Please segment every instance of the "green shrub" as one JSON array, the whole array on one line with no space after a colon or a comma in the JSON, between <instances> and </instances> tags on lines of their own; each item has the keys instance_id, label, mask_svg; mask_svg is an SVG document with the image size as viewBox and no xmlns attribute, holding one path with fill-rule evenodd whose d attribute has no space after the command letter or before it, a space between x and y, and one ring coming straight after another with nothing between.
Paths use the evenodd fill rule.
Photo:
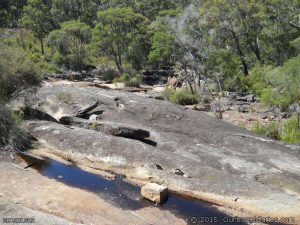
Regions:
<instances>
[{"instance_id":1,"label":"green shrub","mask_svg":"<svg viewBox=\"0 0 300 225\"><path fill-rule=\"evenodd\" d=\"M64 57L58 52L54 53L54 54L52 58L52 62L53 64L59 66L57 67L62 67L64 64Z\"/></svg>"},{"instance_id":2,"label":"green shrub","mask_svg":"<svg viewBox=\"0 0 300 225\"><path fill-rule=\"evenodd\" d=\"M25 129L21 126L20 125L22 120L21 119L18 115L13 113L4 106L0 104L0 146L9 146L13 148L20 148L24 147L28 145L27 138L27 134Z\"/></svg>"},{"instance_id":3,"label":"green shrub","mask_svg":"<svg viewBox=\"0 0 300 225\"><path fill-rule=\"evenodd\" d=\"M12 113L5 105L21 95L25 98L25 103L28 102L27 95L31 94L41 82L41 78L37 69L37 64L34 60L39 60L39 56L34 54L31 58L22 48L15 47L11 47L0 42L0 146L9 146L13 148L22 148L28 145L27 133L21 125L21 120L17 115Z\"/></svg>"},{"instance_id":4,"label":"green shrub","mask_svg":"<svg viewBox=\"0 0 300 225\"><path fill-rule=\"evenodd\" d=\"M114 82L123 82L124 83L130 80L130 75L126 73L125 72L122 76L114 79Z\"/></svg>"},{"instance_id":5,"label":"green shrub","mask_svg":"<svg viewBox=\"0 0 300 225\"><path fill-rule=\"evenodd\" d=\"M193 94L185 89L182 89L178 91L176 95L177 103L181 105L191 105L198 104L200 101L200 96L197 94Z\"/></svg>"},{"instance_id":6,"label":"green shrub","mask_svg":"<svg viewBox=\"0 0 300 225\"><path fill-rule=\"evenodd\" d=\"M109 69L105 71L100 74L99 76L102 80L107 81L112 81L116 78L118 78L118 72L113 69Z\"/></svg>"},{"instance_id":7,"label":"green shrub","mask_svg":"<svg viewBox=\"0 0 300 225\"><path fill-rule=\"evenodd\" d=\"M34 63L36 63L42 60L42 57L40 53L35 53L37 52L29 54L28 55L29 59Z\"/></svg>"},{"instance_id":8,"label":"green shrub","mask_svg":"<svg viewBox=\"0 0 300 225\"><path fill-rule=\"evenodd\" d=\"M281 140L287 143L300 143L300 130L298 127L298 125L297 116L293 116L293 117L286 121L283 125L282 129L280 133L281 137Z\"/></svg>"},{"instance_id":9,"label":"green shrub","mask_svg":"<svg viewBox=\"0 0 300 225\"><path fill-rule=\"evenodd\" d=\"M245 77L243 81L244 86L251 90L258 95L261 95L265 88L270 88L270 84L268 81L268 73L273 70L273 67L271 66L266 66L256 65L250 72L249 76Z\"/></svg>"},{"instance_id":10,"label":"green shrub","mask_svg":"<svg viewBox=\"0 0 300 225\"><path fill-rule=\"evenodd\" d=\"M40 76L43 77L48 74L54 73L59 71L57 67L52 64L45 61L41 61L35 64L35 69Z\"/></svg>"},{"instance_id":11,"label":"green shrub","mask_svg":"<svg viewBox=\"0 0 300 225\"><path fill-rule=\"evenodd\" d=\"M148 62L149 60L150 65L168 65L172 64L172 55L174 52L174 35L169 32L160 31L156 31L158 32L155 32L151 40L152 44L152 47L148 57Z\"/></svg>"},{"instance_id":12,"label":"green shrub","mask_svg":"<svg viewBox=\"0 0 300 225\"><path fill-rule=\"evenodd\" d=\"M165 90L161 92L161 96L162 96L164 100L169 101L175 103L176 101L176 90L167 88Z\"/></svg>"},{"instance_id":13,"label":"green shrub","mask_svg":"<svg viewBox=\"0 0 300 225\"><path fill-rule=\"evenodd\" d=\"M257 134L265 136L273 139L280 140L279 128L279 124L277 122L273 122L267 125L263 125L261 124L257 121L254 125L253 131Z\"/></svg>"},{"instance_id":14,"label":"green shrub","mask_svg":"<svg viewBox=\"0 0 300 225\"><path fill-rule=\"evenodd\" d=\"M40 77L35 64L28 58L23 49L17 48L13 48L3 44L0 44L0 102L4 103L19 95L21 92L23 93L27 91L32 90L34 86L38 86L41 81L41 77Z\"/></svg>"},{"instance_id":15,"label":"green shrub","mask_svg":"<svg viewBox=\"0 0 300 225\"><path fill-rule=\"evenodd\" d=\"M126 87L140 87L141 80L140 79L138 76L133 76L135 77L132 77L124 83Z\"/></svg>"},{"instance_id":16,"label":"green shrub","mask_svg":"<svg viewBox=\"0 0 300 225\"><path fill-rule=\"evenodd\" d=\"M286 110L292 104L300 102L300 93L299 89L300 85L300 66L299 68L300 60L300 56L289 59L283 66L274 68L270 66L258 66L251 70L249 77L247 79L248 84L251 89L260 96L263 103L268 106L272 106L276 105L281 107L281 109Z\"/></svg>"},{"instance_id":17,"label":"green shrub","mask_svg":"<svg viewBox=\"0 0 300 225\"><path fill-rule=\"evenodd\" d=\"M273 122L267 125L263 125L258 122L255 123L253 130L256 134L262 135L273 139L280 140L286 143L300 143L300 130L298 127L298 123L297 118L298 117L294 116L282 123L277 122Z\"/></svg>"},{"instance_id":18,"label":"green shrub","mask_svg":"<svg viewBox=\"0 0 300 225\"><path fill-rule=\"evenodd\" d=\"M114 79L113 82L120 82L125 83L123 84L127 87L140 87L141 80L139 76L137 75L131 75L127 73L124 73L121 77L117 78Z\"/></svg>"},{"instance_id":19,"label":"green shrub","mask_svg":"<svg viewBox=\"0 0 300 225\"><path fill-rule=\"evenodd\" d=\"M197 94L192 94L190 90L184 89L174 90L166 88L161 94L164 99L171 102L182 105L192 105L197 104L199 103L201 99L199 95L196 93Z\"/></svg>"}]
</instances>

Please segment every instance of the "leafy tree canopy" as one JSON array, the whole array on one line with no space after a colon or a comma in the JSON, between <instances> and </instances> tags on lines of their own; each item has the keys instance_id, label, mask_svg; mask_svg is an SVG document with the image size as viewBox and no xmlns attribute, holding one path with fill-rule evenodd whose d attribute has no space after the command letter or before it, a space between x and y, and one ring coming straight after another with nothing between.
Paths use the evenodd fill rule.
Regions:
<instances>
[{"instance_id":1,"label":"leafy tree canopy","mask_svg":"<svg viewBox=\"0 0 300 225\"><path fill-rule=\"evenodd\" d=\"M98 20L99 22L96 26L94 30L94 40L97 45L105 55L112 59L115 63L120 73L123 73L123 64L124 60L128 57L128 53L130 44L137 40L137 38L142 34L146 34L146 30L148 22L148 20L140 14L134 12L132 8L110 8L102 12L101 10L98 14Z\"/></svg>"},{"instance_id":2,"label":"leafy tree canopy","mask_svg":"<svg viewBox=\"0 0 300 225\"><path fill-rule=\"evenodd\" d=\"M91 28L84 23L75 21L69 21L61 24L61 29L55 30L50 33L49 40L50 45L57 48L62 55L66 56L65 61L69 58L70 67L72 67L77 70L82 70L84 61L86 57L86 44L90 43L91 39Z\"/></svg>"}]
</instances>

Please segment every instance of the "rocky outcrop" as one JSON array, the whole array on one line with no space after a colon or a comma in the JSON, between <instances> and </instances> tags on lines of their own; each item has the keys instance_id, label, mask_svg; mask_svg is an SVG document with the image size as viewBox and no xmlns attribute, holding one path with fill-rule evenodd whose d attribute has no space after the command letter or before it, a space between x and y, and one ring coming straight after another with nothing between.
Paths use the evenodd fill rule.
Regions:
<instances>
[{"instance_id":1,"label":"rocky outcrop","mask_svg":"<svg viewBox=\"0 0 300 225\"><path fill-rule=\"evenodd\" d=\"M82 127L72 127L45 121L36 121L27 125L34 136L53 148L59 150L61 154L84 155L94 162L101 162L119 168L131 168L131 177L142 179L152 179L172 190L191 193L205 199L223 204L233 204L261 215L294 216L300 216L297 210L300 206L300 166L300 146L288 146L270 139L258 136L242 128L224 122L200 112L167 102L143 97L130 93L111 90L106 90L93 87L75 87L50 84L40 89L38 93L40 104L51 115L63 114L70 115L88 105L97 102L101 104L90 112L101 110L101 119L96 123L105 124L115 123L122 126L136 128L147 131L151 134L151 140L157 144L152 145L139 141L112 135ZM55 100L55 93L63 91L72 94L72 104L61 103L58 107ZM157 165L164 170L142 166L150 163ZM255 176L263 174L257 181Z\"/></svg>"},{"instance_id":2,"label":"rocky outcrop","mask_svg":"<svg viewBox=\"0 0 300 225\"><path fill-rule=\"evenodd\" d=\"M46 80L53 79L69 80L72 81L81 81L85 79L94 77L93 73L88 72L90 71L89 70L95 68L93 67L88 67L87 65L87 68L88 70L85 70L81 72L71 71L72 70L61 72L63 73L57 74L49 74L46 76L45 77Z\"/></svg>"},{"instance_id":3,"label":"rocky outcrop","mask_svg":"<svg viewBox=\"0 0 300 225\"><path fill-rule=\"evenodd\" d=\"M252 94L243 94L245 95L236 98L236 101L249 102L253 102L257 101L257 99L256 95Z\"/></svg>"},{"instance_id":4,"label":"rocky outcrop","mask_svg":"<svg viewBox=\"0 0 300 225\"><path fill-rule=\"evenodd\" d=\"M219 112L220 110L224 112L229 110L233 107L231 106L238 106L240 112L248 112L248 108L249 104L254 102L258 101L258 100L256 96L257 95L245 93L241 94L236 93L232 92L233 93L228 92L225 97L216 97L216 98L211 104L211 111L215 112Z\"/></svg>"}]
</instances>

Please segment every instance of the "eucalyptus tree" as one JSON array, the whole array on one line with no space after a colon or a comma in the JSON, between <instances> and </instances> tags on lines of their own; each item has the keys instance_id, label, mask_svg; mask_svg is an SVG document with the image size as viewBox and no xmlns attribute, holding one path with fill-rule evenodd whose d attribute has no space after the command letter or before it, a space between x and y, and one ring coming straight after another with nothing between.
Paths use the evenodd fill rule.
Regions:
<instances>
[{"instance_id":1,"label":"eucalyptus tree","mask_svg":"<svg viewBox=\"0 0 300 225\"><path fill-rule=\"evenodd\" d=\"M24 6L27 4L27 0L1 0L0 3L0 27L14 28L18 27L18 21L22 15L22 11Z\"/></svg>"},{"instance_id":2,"label":"eucalyptus tree","mask_svg":"<svg viewBox=\"0 0 300 225\"><path fill-rule=\"evenodd\" d=\"M29 29L33 32L35 37L40 41L41 51L43 55L44 53L44 39L54 27L52 17L49 6L44 0L28 0L28 4L24 7L23 14L23 16L20 21L22 26L24 26Z\"/></svg>"},{"instance_id":3,"label":"eucalyptus tree","mask_svg":"<svg viewBox=\"0 0 300 225\"><path fill-rule=\"evenodd\" d=\"M86 47L90 42L92 37L91 28L87 24L75 21L69 21L61 24L61 28L57 30L52 31L49 36L49 44L54 47L56 47L61 54L65 56L65 60L70 59L71 67L74 67L74 69L81 71L83 68L84 61L87 55Z\"/></svg>"},{"instance_id":4,"label":"eucalyptus tree","mask_svg":"<svg viewBox=\"0 0 300 225\"><path fill-rule=\"evenodd\" d=\"M98 23L93 31L94 37L94 43L99 47L100 51L112 60L113 60L117 68L121 74L124 72L124 61L128 60L129 54L129 47L136 41L139 36L147 33L146 29L148 24L148 20L140 14L134 12L132 8L110 8L103 11L99 11L98 16Z\"/></svg>"},{"instance_id":5,"label":"eucalyptus tree","mask_svg":"<svg viewBox=\"0 0 300 225\"><path fill-rule=\"evenodd\" d=\"M52 6L51 11L53 15L53 17L56 22L57 23L61 23L67 21L77 20L81 22L85 23L91 26L93 26L95 19L96 21L97 15L97 11L101 9L106 6L105 1L97 0L67 0L69 1L63 0L52 0Z\"/></svg>"}]
</instances>

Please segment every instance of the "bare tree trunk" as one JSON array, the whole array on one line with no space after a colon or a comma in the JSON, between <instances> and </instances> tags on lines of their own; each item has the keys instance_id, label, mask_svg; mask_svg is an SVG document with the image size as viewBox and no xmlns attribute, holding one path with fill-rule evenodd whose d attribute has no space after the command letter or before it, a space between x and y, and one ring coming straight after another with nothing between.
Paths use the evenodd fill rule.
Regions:
<instances>
[{"instance_id":1,"label":"bare tree trunk","mask_svg":"<svg viewBox=\"0 0 300 225\"><path fill-rule=\"evenodd\" d=\"M41 51L44 56L44 49L43 38L40 38Z\"/></svg>"},{"instance_id":2,"label":"bare tree trunk","mask_svg":"<svg viewBox=\"0 0 300 225\"><path fill-rule=\"evenodd\" d=\"M223 113L221 105L221 98L219 94L218 98L218 102L219 114L219 119L223 120Z\"/></svg>"},{"instance_id":3,"label":"bare tree trunk","mask_svg":"<svg viewBox=\"0 0 300 225\"><path fill-rule=\"evenodd\" d=\"M116 60L115 61L118 69L121 75L123 75L124 70L123 72L122 60L122 57L120 54L116 56Z\"/></svg>"},{"instance_id":4,"label":"bare tree trunk","mask_svg":"<svg viewBox=\"0 0 300 225\"><path fill-rule=\"evenodd\" d=\"M23 49L25 49L25 45L24 40L23 31L21 27L20 28L20 34L22 46Z\"/></svg>"},{"instance_id":5,"label":"bare tree trunk","mask_svg":"<svg viewBox=\"0 0 300 225\"><path fill-rule=\"evenodd\" d=\"M222 91L222 87L220 81L219 76L217 77L217 81L219 88L219 93L222 93L223 89Z\"/></svg>"},{"instance_id":6,"label":"bare tree trunk","mask_svg":"<svg viewBox=\"0 0 300 225\"><path fill-rule=\"evenodd\" d=\"M245 56L241 48L239 39L236 33L232 30L231 31L231 32L233 36L233 38L235 42L236 48L242 64L243 68L243 72L245 76L249 75L249 71L248 66L245 59Z\"/></svg>"},{"instance_id":7,"label":"bare tree trunk","mask_svg":"<svg viewBox=\"0 0 300 225\"><path fill-rule=\"evenodd\" d=\"M186 66L184 69L188 84L190 88L192 94L194 94L194 91L191 83L190 82L187 71L187 70Z\"/></svg>"},{"instance_id":8,"label":"bare tree trunk","mask_svg":"<svg viewBox=\"0 0 300 225\"><path fill-rule=\"evenodd\" d=\"M297 115L298 128L300 131L300 112L298 112Z\"/></svg>"},{"instance_id":9,"label":"bare tree trunk","mask_svg":"<svg viewBox=\"0 0 300 225\"><path fill-rule=\"evenodd\" d=\"M188 80L188 83L192 94L194 94L195 93L192 86L191 82Z\"/></svg>"},{"instance_id":10,"label":"bare tree trunk","mask_svg":"<svg viewBox=\"0 0 300 225\"><path fill-rule=\"evenodd\" d=\"M256 38L255 43L255 52L256 56L259 61L259 62L263 62L262 61L261 55L258 42L258 38Z\"/></svg>"},{"instance_id":11,"label":"bare tree trunk","mask_svg":"<svg viewBox=\"0 0 300 225\"><path fill-rule=\"evenodd\" d=\"M254 38L250 38L249 34L247 33L245 34L247 41L247 42L250 47L250 48L255 55L257 60L260 62L258 63L262 63L262 60L260 51L258 42L258 38L257 36L254 40Z\"/></svg>"},{"instance_id":12,"label":"bare tree trunk","mask_svg":"<svg viewBox=\"0 0 300 225\"><path fill-rule=\"evenodd\" d=\"M117 62L116 61L117 68L121 75L123 75L123 71L124 73L122 66Z\"/></svg>"}]
</instances>

